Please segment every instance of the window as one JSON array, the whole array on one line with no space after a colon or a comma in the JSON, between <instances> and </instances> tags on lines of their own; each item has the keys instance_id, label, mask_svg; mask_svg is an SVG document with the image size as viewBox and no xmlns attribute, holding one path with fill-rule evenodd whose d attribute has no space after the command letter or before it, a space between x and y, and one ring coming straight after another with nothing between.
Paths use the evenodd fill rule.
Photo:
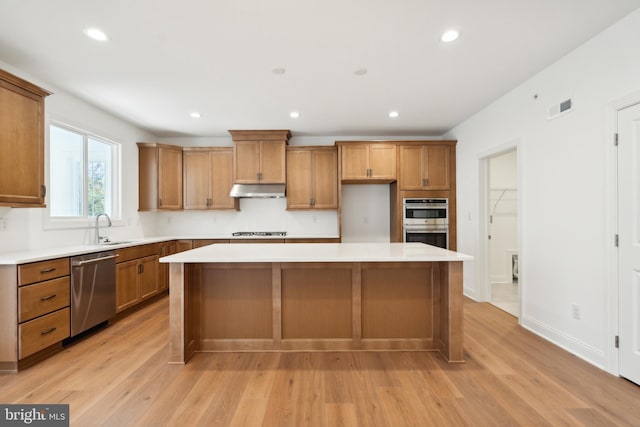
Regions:
<instances>
[{"instance_id":1,"label":"window","mask_svg":"<svg viewBox=\"0 0 640 427\"><path fill-rule=\"evenodd\" d=\"M119 187L119 168L120 148L119 144L64 125L51 124L49 135L49 165L50 177L49 194L50 216L57 218L75 218L94 217L98 214L104 212L115 218L120 218Z\"/></svg>"}]
</instances>

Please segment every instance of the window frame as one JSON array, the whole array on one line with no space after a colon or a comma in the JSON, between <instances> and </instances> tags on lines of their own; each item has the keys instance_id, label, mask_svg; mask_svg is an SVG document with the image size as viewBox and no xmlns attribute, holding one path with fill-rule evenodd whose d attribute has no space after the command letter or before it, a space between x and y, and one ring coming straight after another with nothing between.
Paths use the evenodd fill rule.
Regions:
<instances>
[{"instance_id":1,"label":"window frame","mask_svg":"<svg viewBox=\"0 0 640 427\"><path fill-rule=\"evenodd\" d=\"M47 188L46 201L43 229L82 229L95 227L95 216L87 216L88 208L87 204L88 190L88 181L84 179L82 192L84 197L83 210L85 211L83 216L52 216L51 209L51 146L50 135L52 126L76 133L83 137L83 173L86 177L88 169L88 140L92 139L115 147L111 154L112 166L111 186L112 194L111 218L113 226L125 226L122 216L122 156L123 148L122 144L114 140L61 120L49 119L46 124L45 132L46 144L46 180Z\"/></svg>"}]
</instances>

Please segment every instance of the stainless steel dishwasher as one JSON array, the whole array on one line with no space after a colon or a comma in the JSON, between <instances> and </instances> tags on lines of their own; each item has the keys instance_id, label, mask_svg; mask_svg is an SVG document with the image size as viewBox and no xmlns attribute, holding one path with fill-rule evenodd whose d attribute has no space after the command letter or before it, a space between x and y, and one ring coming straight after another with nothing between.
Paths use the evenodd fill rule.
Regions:
<instances>
[{"instance_id":1,"label":"stainless steel dishwasher","mask_svg":"<svg viewBox=\"0 0 640 427\"><path fill-rule=\"evenodd\" d=\"M71 338L115 316L116 308L115 295L116 291L115 282L115 251L106 251L88 254L71 258Z\"/></svg>"}]
</instances>

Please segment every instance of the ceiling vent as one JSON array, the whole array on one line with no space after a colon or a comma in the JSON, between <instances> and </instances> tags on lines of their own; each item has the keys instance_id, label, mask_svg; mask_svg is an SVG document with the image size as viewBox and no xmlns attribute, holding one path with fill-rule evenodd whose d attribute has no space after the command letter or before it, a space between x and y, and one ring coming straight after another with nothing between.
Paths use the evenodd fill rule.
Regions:
<instances>
[{"instance_id":1,"label":"ceiling vent","mask_svg":"<svg viewBox=\"0 0 640 427\"><path fill-rule=\"evenodd\" d=\"M571 111L572 111L572 102L571 98L561 102L557 104L552 105L548 110L548 120L554 119Z\"/></svg>"}]
</instances>

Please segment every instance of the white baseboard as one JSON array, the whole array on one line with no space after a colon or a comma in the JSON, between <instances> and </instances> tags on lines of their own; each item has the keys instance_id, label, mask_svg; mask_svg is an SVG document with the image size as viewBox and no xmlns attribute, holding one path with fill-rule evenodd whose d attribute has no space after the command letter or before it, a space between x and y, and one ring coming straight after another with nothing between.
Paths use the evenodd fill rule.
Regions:
<instances>
[{"instance_id":1,"label":"white baseboard","mask_svg":"<svg viewBox=\"0 0 640 427\"><path fill-rule=\"evenodd\" d=\"M521 320L521 324L524 328L549 341L561 348L569 352L591 364L603 370L608 372L606 368L607 362L606 356L604 351L581 341L559 330L528 316L524 316Z\"/></svg>"}]
</instances>

